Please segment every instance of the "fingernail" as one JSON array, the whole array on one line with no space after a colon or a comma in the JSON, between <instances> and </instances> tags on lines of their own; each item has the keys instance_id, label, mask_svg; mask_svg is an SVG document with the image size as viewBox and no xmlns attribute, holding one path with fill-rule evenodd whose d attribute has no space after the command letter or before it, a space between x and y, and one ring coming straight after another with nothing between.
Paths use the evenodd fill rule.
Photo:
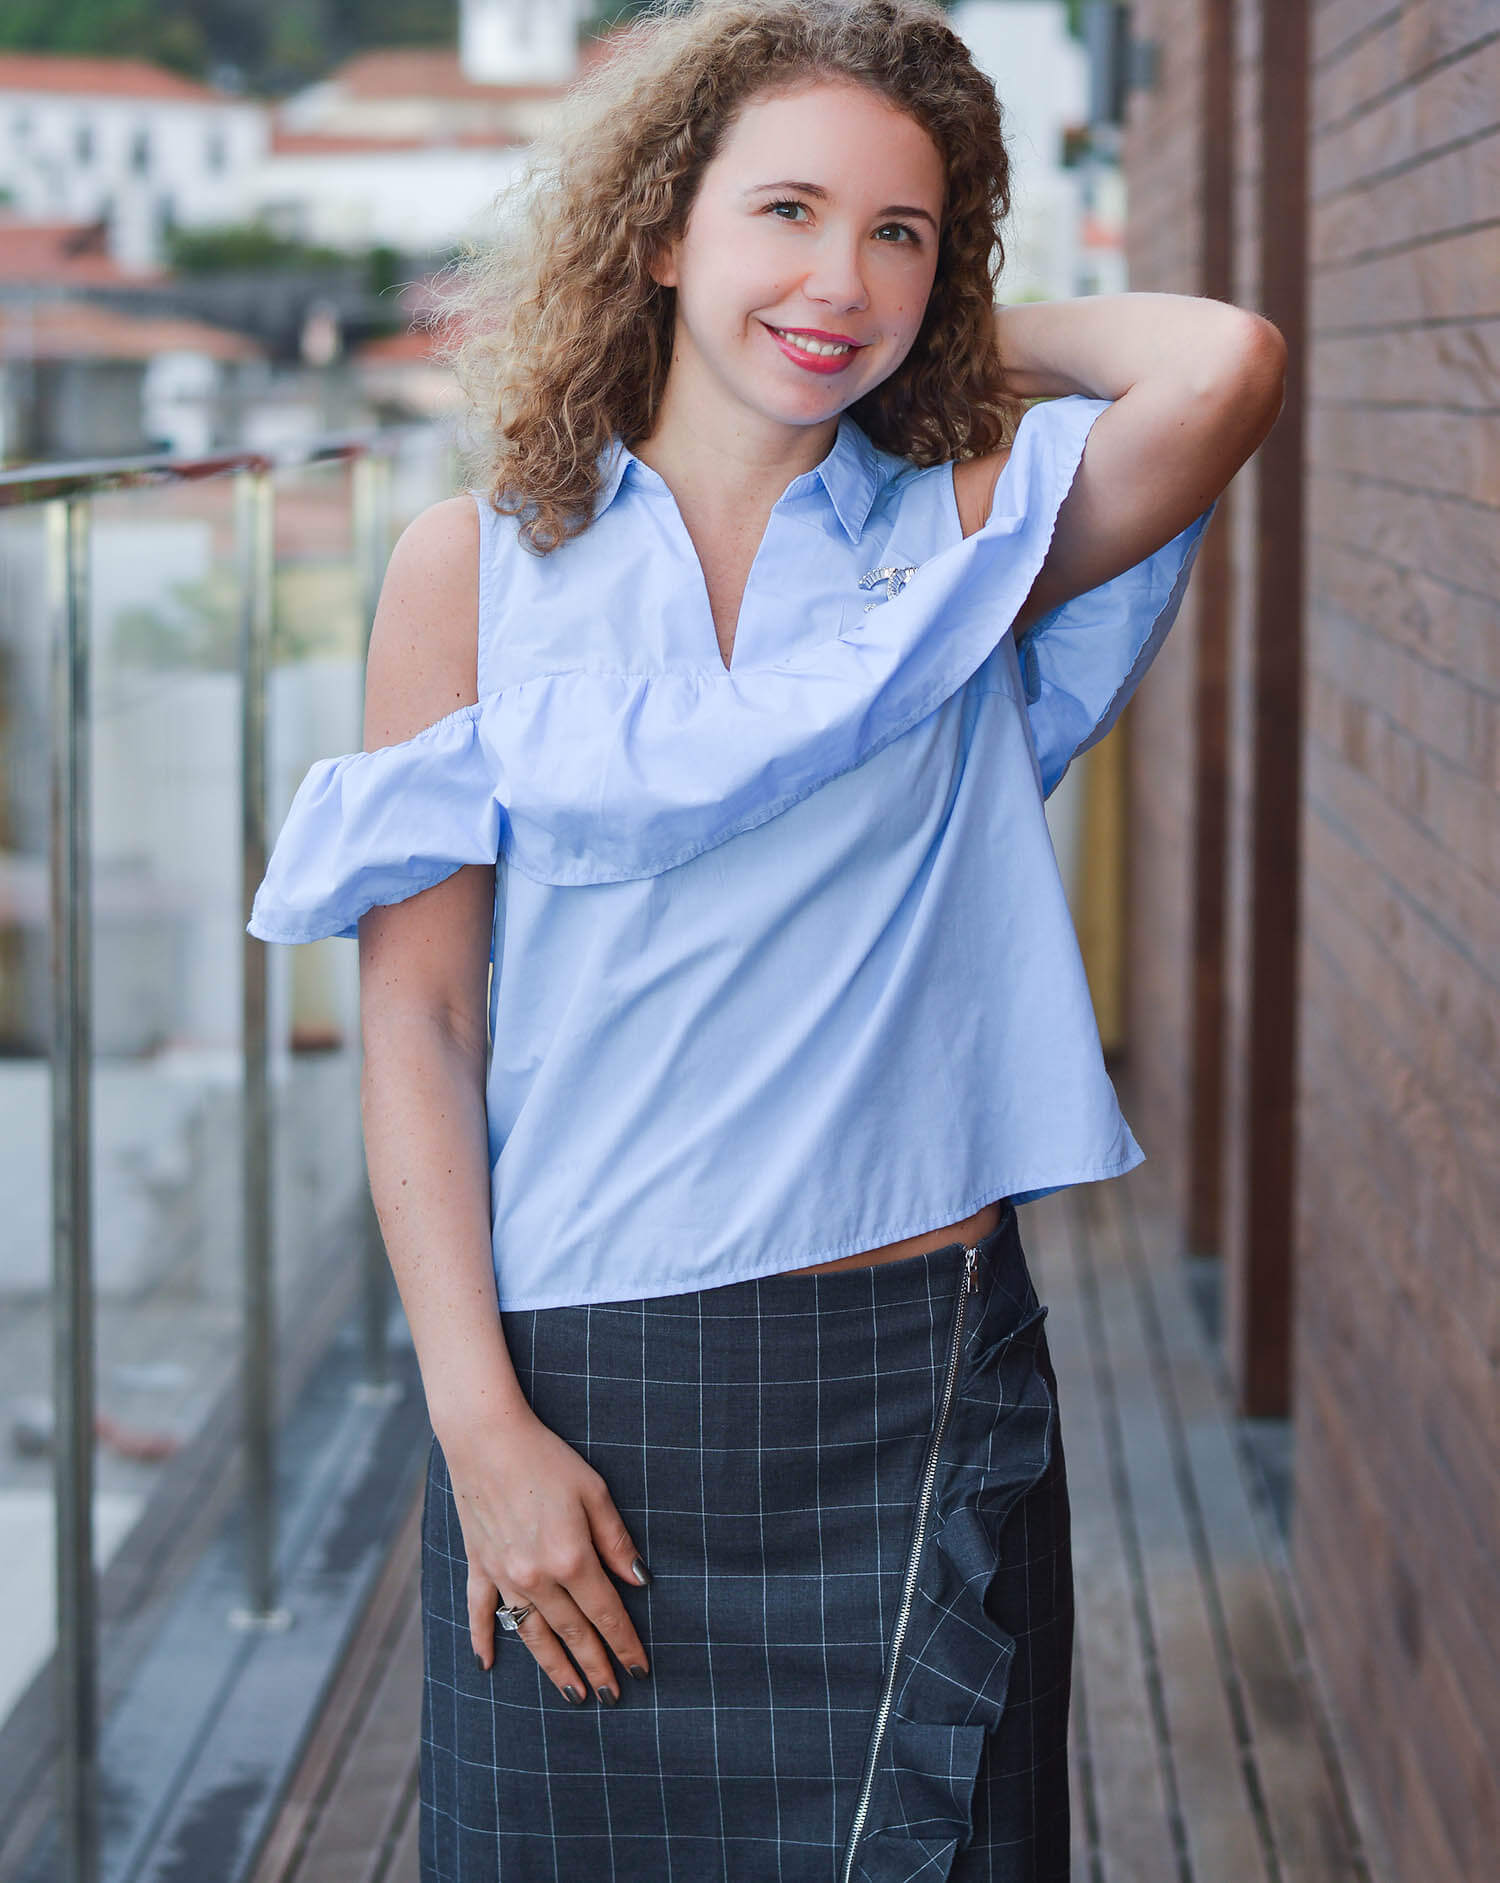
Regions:
<instances>
[{"instance_id":1,"label":"fingernail","mask_svg":"<svg viewBox=\"0 0 1500 1883\"><path fill-rule=\"evenodd\" d=\"M633 1664L629 1666L628 1671L632 1676L638 1680L643 1680L648 1677L646 1669L638 1664Z\"/></svg>"},{"instance_id":2,"label":"fingernail","mask_svg":"<svg viewBox=\"0 0 1500 1883\"><path fill-rule=\"evenodd\" d=\"M474 1650L474 1657L476 1664L480 1671L486 1671L486 1666L483 1658L476 1649Z\"/></svg>"},{"instance_id":3,"label":"fingernail","mask_svg":"<svg viewBox=\"0 0 1500 1883\"><path fill-rule=\"evenodd\" d=\"M604 1704L613 1708L618 1702L619 1696L611 1689L607 1687L601 1687L595 1690L598 1698Z\"/></svg>"},{"instance_id":4,"label":"fingernail","mask_svg":"<svg viewBox=\"0 0 1500 1883\"><path fill-rule=\"evenodd\" d=\"M632 1564L632 1571L638 1583L648 1586L652 1580L651 1575L641 1558L637 1555Z\"/></svg>"},{"instance_id":5,"label":"fingernail","mask_svg":"<svg viewBox=\"0 0 1500 1883\"><path fill-rule=\"evenodd\" d=\"M584 1695L571 1684L562 1689L566 1697L575 1705L583 1705Z\"/></svg>"}]
</instances>

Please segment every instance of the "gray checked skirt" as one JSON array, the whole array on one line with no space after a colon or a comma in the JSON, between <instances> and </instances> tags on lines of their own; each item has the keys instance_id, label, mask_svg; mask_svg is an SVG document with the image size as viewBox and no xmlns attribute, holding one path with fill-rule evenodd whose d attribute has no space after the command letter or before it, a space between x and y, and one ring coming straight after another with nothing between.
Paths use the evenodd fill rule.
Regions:
<instances>
[{"instance_id":1,"label":"gray checked skirt","mask_svg":"<svg viewBox=\"0 0 1500 1883\"><path fill-rule=\"evenodd\" d=\"M651 1660L646 1682L622 1674L617 1708L565 1700L517 1637L498 1632L494 1669L481 1671L468 1643L463 1542L441 1450L432 1447L423 1529L424 1682L421 1760L422 1883L1034 1883L1065 1883L1070 1869L1067 1731L1074 1614L1068 1497L1053 1370L1013 1208L969 1263L960 1244L889 1263L816 1275L785 1274L665 1297L503 1314L504 1333L529 1404L601 1473L654 1577L648 1589L618 1584Z\"/></svg>"}]
</instances>

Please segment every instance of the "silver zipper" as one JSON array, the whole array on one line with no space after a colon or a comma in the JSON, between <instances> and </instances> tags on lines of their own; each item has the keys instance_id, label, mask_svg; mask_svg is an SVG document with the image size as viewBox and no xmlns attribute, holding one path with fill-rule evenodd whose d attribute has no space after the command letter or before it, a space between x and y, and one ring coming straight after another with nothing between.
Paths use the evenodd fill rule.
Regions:
<instances>
[{"instance_id":1,"label":"silver zipper","mask_svg":"<svg viewBox=\"0 0 1500 1883\"><path fill-rule=\"evenodd\" d=\"M979 1250L978 1245L964 1248L965 1280L959 1296L942 1394L926 1461L919 1500L917 1519L906 1571L902 1597L892 1635L891 1654L877 1712L843 1866L841 1883L851 1883L855 1856L864 1827L885 1728L892 1707L903 1642L913 1604L919 1565L931 1506L940 1449L952 1403L963 1337L968 1295L977 1291L976 1267Z\"/></svg>"}]
</instances>

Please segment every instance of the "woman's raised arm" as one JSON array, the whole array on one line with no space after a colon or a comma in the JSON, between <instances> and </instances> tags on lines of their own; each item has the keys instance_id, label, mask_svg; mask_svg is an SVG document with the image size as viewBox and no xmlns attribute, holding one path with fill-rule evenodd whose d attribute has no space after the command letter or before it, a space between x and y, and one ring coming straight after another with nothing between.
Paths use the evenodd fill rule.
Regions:
<instances>
[{"instance_id":1,"label":"woman's raised arm","mask_svg":"<svg viewBox=\"0 0 1500 1883\"><path fill-rule=\"evenodd\" d=\"M997 343L1010 388L1023 398L1077 393L1113 401L1090 430L1080 469L1060 512L1049 554L1016 623L1018 631L1070 598L1112 578L1160 549L1212 503L1268 433L1281 407L1286 343L1276 327L1258 315L1219 301L1169 294L1129 294L1017 305L996 310ZM968 487L983 486L985 510L1004 455L966 467Z\"/></svg>"}]
</instances>

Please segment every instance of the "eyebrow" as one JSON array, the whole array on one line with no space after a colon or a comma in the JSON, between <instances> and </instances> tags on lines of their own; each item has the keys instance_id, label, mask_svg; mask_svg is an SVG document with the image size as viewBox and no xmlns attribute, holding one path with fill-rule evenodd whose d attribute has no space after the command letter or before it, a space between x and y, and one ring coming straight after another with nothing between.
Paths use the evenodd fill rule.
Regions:
<instances>
[{"instance_id":1,"label":"eyebrow","mask_svg":"<svg viewBox=\"0 0 1500 1883\"><path fill-rule=\"evenodd\" d=\"M788 190L808 195L820 200L828 200L828 191L823 187L807 181L784 180L756 186L745 192L747 196L775 190ZM882 216L900 215L922 219L929 223L936 233L938 226L937 222L930 212L919 206L912 205L890 204L877 213Z\"/></svg>"}]
</instances>

